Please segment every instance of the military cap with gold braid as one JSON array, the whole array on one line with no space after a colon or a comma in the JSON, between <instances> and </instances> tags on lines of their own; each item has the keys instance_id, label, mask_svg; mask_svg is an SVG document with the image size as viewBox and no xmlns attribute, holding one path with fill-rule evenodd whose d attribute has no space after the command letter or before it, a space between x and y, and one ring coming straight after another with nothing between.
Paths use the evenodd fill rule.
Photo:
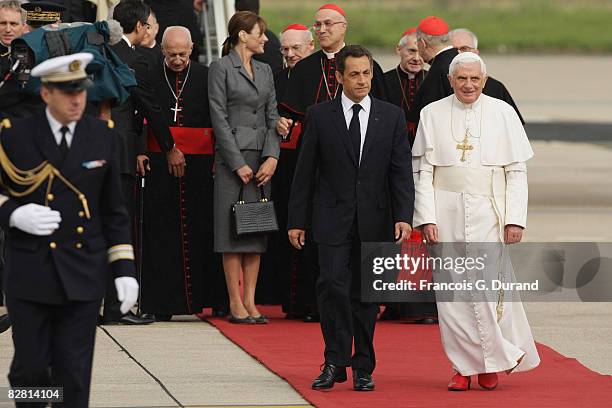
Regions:
<instances>
[{"instance_id":1,"label":"military cap with gold braid","mask_svg":"<svg viewBox=\"0 0 612 408\"><path fill-rule=\"evenodd\" d=\"M66 10L63 6L53 2L47 1L43 1L31 0L30 2L22 4L22 8L27 11L26 18L26 23L32 27L37 28L49 24L58 23L61 19L61 13Z\"/></svg>"}]
</instances>

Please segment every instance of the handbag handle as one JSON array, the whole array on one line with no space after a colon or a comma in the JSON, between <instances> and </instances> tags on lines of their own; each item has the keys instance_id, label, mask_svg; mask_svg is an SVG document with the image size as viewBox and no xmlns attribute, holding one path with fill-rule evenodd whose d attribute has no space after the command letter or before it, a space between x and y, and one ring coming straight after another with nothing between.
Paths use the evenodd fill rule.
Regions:
<instances>
[{"instance_id":1,"label":"handbag handle","mask_svg":"<svg viewBox=\"0 0 612 408\"><path fill-rule=\"evenodd\" d=\"M267 197L266 196L263 185L259 186L260 194L260 202L265 202L269 201ZM240 204L244 204L245 202L243 198L244 186L246 185L242 182L239 193L238 202Z\"/></svg>"}]
</instances>

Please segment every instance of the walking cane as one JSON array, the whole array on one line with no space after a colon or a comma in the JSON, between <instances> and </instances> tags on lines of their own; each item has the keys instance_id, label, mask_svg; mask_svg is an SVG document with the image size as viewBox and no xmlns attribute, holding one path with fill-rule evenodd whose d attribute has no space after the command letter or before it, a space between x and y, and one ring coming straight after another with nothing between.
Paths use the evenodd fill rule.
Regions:
<instances>
[{"instance_id":1,"label":"walking cane","mask_svg":"<svg viewBox=\"0 0 612 408\"><path fill-rule=\"evenodd\" d=\"M143 255L143 229L144 207L144 200L145 182L146 170L148 166L149 161L144 159L143 164L144 170L143 174L140 178L139 205L139 216L138 239L138 260L137 269L139 285L138 304L137 310L137 314L139 317L141 313L142 293L142 277Z\"/></svg>"}]
</instances>

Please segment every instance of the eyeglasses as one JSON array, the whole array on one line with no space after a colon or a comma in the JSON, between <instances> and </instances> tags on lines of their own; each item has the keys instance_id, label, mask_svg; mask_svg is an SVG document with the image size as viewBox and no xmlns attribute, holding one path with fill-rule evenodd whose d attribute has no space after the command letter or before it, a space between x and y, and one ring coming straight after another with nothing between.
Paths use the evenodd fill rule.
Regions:
<instances>
[{"instance_id":1,"label":"eyeglasses","mask_svg":"<svg viewBox=\"0 0 612 408\"><path fill-rule=\"evenodd\" d=\"M294 52L295 53L299 53L302 49L304 45L305 44L298 44L288 47L280 47L279 50L280 51L282 55L288 55L288 54L290 50Z\"/></svg>"},{"instance_id":2,"label":"eyeglasses","mask_svg":"<svg viewBox=\"0 0 612 408\"><path fill-rule=\"evenodd\" d=\"M472 52L476 49L468 46L462 46L457 49L461 52Z\"/></svg>"},{"instance_id":3,"label":"eyeglasses","mask_svg":"<svg viewBox=\"0 0 612 408\"><path fill-rule=\"evenodd\" d=\"M342 24L346 22L342 21L335 21L337 22L330 21L326 21L322 22L316 21L312 26L315 31L320 31L322 28L327 29L337 24Z\"/></svg>"}]
</instances>

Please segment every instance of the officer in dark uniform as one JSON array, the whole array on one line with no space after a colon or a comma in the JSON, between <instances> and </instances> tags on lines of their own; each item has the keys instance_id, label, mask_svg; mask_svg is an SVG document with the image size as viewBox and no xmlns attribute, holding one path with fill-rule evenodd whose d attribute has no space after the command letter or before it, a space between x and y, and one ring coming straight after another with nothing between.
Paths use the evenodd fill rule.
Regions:
<instances>
[{"instance_id":1,"label":"officer in dark uniform","mask_svg":"<svg viewBox=\"0 0 612 408\"><path fill-rule=\"evenodd\" d=\"M28 119L3 120L0 132L0 162L2 173L2 187L0 191L0 226L7 231L5 290L7 306L13 326L14 355L9 376L11 387L62 386L64 394L64 407L87 407L88 403L96 326L100 304L105 292L107 274L112 273L123 313L128 311L136 302L138 293L127 211L121 193L119 163L119 139L111 123L83 115L86 101L86 87L91 85L84 68L93 57L90 53L79 53L50 59L35 67L31 73L42 80L41 95L48 108ZM47 406L43 403L26 406Z\"/></svg>"}]
</instances>

